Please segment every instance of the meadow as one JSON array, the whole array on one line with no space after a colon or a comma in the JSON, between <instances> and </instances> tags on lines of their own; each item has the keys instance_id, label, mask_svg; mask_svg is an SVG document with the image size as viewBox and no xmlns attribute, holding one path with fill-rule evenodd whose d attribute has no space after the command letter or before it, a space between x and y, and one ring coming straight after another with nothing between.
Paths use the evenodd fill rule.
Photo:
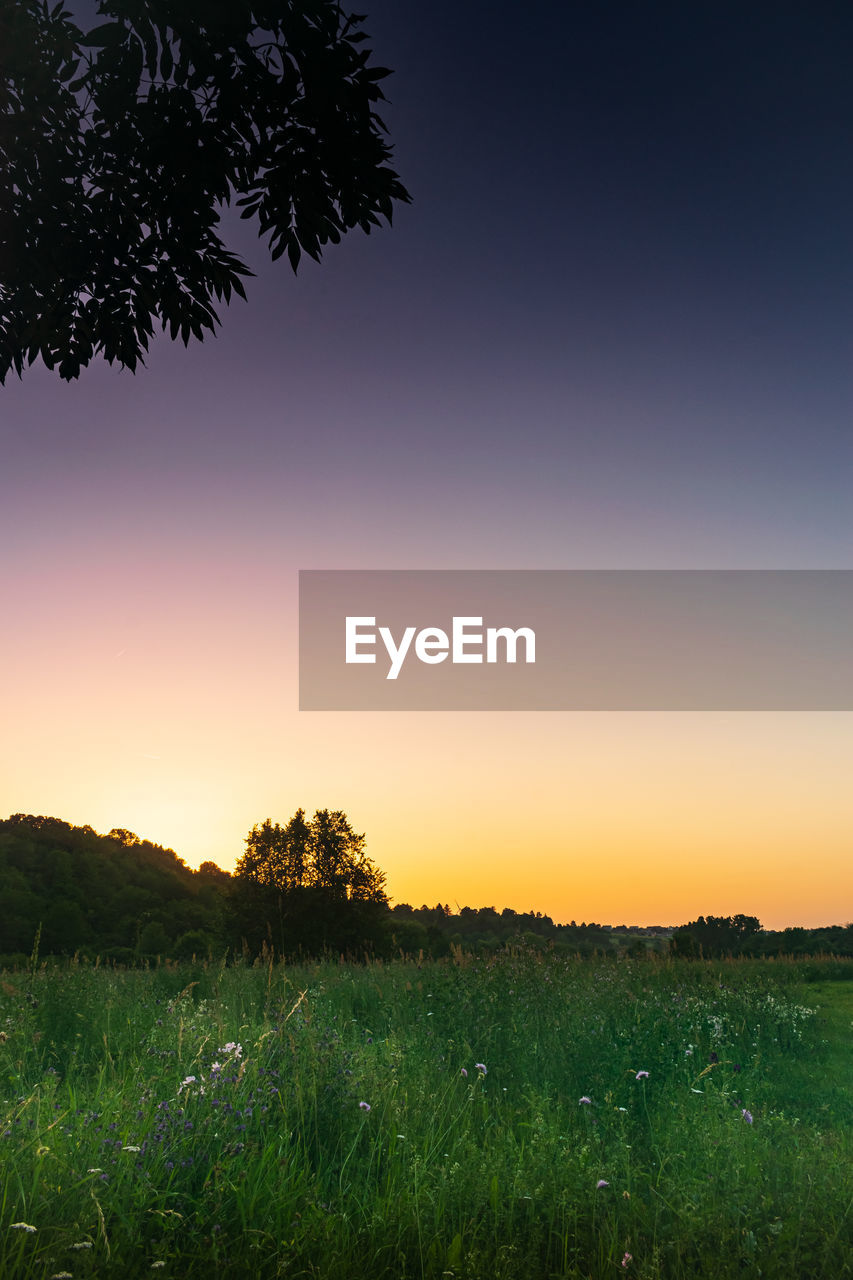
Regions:
<instances>
[{"instance_id":1,"label":"meadow","mask_svg":"<svg viewBox=\"0 0 853 1280\"><path fill-rule=\"evenodd\" d=\"M486 958L304 966L199 964L123 970L76 964L39 964L0 975L0 1275L5 1280L100 1277L313 1277L317 1280L546 1280L551 1277L766 1277L839 1280L852 1275L850 1036L853 965L848 961L573 960L521 949Z\"/></svg>"}]
</instances>

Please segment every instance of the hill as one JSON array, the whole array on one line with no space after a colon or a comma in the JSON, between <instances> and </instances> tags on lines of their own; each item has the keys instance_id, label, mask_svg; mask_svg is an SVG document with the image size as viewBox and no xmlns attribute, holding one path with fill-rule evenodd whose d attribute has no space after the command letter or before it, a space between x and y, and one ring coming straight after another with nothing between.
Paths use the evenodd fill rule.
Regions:
<instances>
[{"instance_id":1,"label":"hill","mask_svg":"<svg viewBox=\"0 0 853 1280\"><path fill-rule=\"evenodd\" d=\"M76 827L56 818L18 814L0 822L0 955L29 954L39 929L42 954L71 954L80 949L121 960L161 953L176 955L204 951L219 941L225 919L225 891L230 877L210 862L194 873L173 850L156 845L120 828L101 836L89 826Z\"/></svg>"}]
</instances>

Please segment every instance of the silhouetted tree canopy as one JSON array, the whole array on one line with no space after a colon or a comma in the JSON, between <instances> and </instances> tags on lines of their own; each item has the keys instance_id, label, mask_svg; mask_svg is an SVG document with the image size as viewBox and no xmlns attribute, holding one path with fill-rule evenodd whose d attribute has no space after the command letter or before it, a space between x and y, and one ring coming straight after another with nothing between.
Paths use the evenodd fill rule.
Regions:
<instances>
[{"instance_id":1,"label":"silhouetted tree canopy","mask_svg":"<svg viewBox=\"0 0 853 1280\"><path fill-rule=\"evenodd\" d=\"M741 914L724 917L702 916L676 930L670 941L671 954L690 958L700 953L706 956L718 956L738 953L746 949L761 932L761 925L758 917Z\"/></svg>"},{"instance_id":2,"label":"silhouetted tree canopy","mask_svg":"<svg viewBox=\"0 0 853 1280\"><path fill-rule=\"evenodd\" d=\"M280 952L291 954L298 951L314 954L324 950L349 951L385 947L389 910L384 887L384 875L365 854L365 835L355 833L343 811L318 810L310 821L300 808L284 827L267 820L253 828L246 839L246 849L236 865L232 888L232 902L240 937L254 950L266 942Z\"/></svg>"},{"instance_id":3,"label":"silhouetted tree canopy","mask_svg":"<svg viewBox=\"0 0 853 1280\"><path fill-rule=\"evenodd\" d=\"M235 877L285 894L301 888L317 888L336 898L352 901L386 902L383 873L375 866L365 852L365 835L354 832L345 814L340 811L318 810L310 821L306 821L304 810L300 808L284 828L268 820L253 828L246 840L246 849L235 867Z\"/></svg>"},{"instance_id":4,"label":"silhouetted tree canopy","mask_svg":"<svg viewBox=\"0 0 853 1280\"><path fill-rule=\"evenodd\" d=\"M101 836L90 826L74 826L54 817L15 814L0 822L0 964L25 963L38 936L41 956L80 954L129 964L152 961L157 955L184 958L242 953L244 939L250 956L272 947L280 954L318 955L330 949L356 955L424 954L438 958L458 949L486 955L506 946L545 949L571 956L653 955L661 941L662 926L621 926L621 941L606 924L559 924L543 913L468 907L387 905L382 874L365 854L364 840L340 811L319 810L310 821L300 809L284 827L267 821L251 829L235 876L208 860L194 873L175 852L118 827ZM753 916L701 917L671 934L671 952L678 957L695 958L736 952L743 955L853 955L853 924L768 931Z\"/></svg>"},{"instance_id":5,"label":"silhouetted tree canopy","mask_svg":"<svg viewBox=\"0 0 853 1280\"><path fill-rule=\"evenodd\" d=\"M53 817L16 814L0 822L0 956L28 954L40 929L40 950L45 955L78 952L130 961L157 954L185 954L190 948L203 955L213 947L224 951L229 877L216 867L217 877L192 872L175 852L142 839L128 830L115 828L106 836L97 834L90 826L76 827Z\"/></svg>"},{"instance_id":6,"label":"silhouetted tree canopy","mask_svg":"<svg viewBox=\"0 0 853 1280\"><path fill-rule=\"evenodd\" d=\"M377 83L390 72L370 65L360 16L347 16L333 0L102 0L97 11L104 21L84 34L61 3L52 6L44 0L0 0L0 381L40 357L64 379L75 379L96 353L133 370L143 357L157 324L187 342L213 331L219 320L214 304L245 293L241 277L252 274L219 237L220 209L233 198L268 240L273 259L285 253L295 271L303 253L319 261L323 247L357 226L366 232L392 218L393 203L410 197L388 162L392 153L376 105L384 96Z\"/></svg>"}]
</instances>

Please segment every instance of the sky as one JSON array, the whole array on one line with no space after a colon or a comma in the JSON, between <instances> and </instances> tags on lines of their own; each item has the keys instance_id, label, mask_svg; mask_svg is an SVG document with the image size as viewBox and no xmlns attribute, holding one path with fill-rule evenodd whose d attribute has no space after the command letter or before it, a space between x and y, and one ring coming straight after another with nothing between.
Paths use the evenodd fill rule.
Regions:
<instances>
[{"instance_id":1,"label":"sky","mask_svg":"<svg viewBox=\"0 0 853 1280\"><path fill-rule=\"evenodd\" d=\"M104 832L118 825L175 850L193 867L207 859L232 869L253 824L319 808L344 809L386 877L391 900L539 910L558 920L672 924L707 914L754 913L768 928L851 919L851 713L314 713L297 711L297 570L313 568L853 568L853 289L850 59L853 13L786 4L531 4L509 23L490 4L369 0L366 28L377 61L396 73L384 83L395 167L414 198L387 230L352 234L294 277L284 260L271 264L253 230L227 219L228 238L257 274L242 301L223 311L219 336L188 348L159 337L136 376L96 362L72 385L36 365L0 392L0 813L45 813Z\"/></svg>"}]
</instances>

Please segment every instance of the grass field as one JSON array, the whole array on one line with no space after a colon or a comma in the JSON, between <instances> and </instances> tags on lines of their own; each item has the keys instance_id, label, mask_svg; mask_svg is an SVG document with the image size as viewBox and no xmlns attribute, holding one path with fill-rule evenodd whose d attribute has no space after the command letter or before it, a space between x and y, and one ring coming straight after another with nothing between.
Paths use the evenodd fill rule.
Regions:
<instances>
[{"instance_id":1,"label":"grass field","mask_svg":"<svg viewBox=\"0 0 853 1280\"><path fill-rule=\"evenodd\" d=\"M0 975L0 1270L3 1280L61 1277L273 1277L543 1280L548 1277L776 1277L781 1280L852 1277L850 1036L853 968L849 962L579 961L519 952L479 961L295 967L189 966L124 972L71 965Z\"/></svg>"}]
</instances>

